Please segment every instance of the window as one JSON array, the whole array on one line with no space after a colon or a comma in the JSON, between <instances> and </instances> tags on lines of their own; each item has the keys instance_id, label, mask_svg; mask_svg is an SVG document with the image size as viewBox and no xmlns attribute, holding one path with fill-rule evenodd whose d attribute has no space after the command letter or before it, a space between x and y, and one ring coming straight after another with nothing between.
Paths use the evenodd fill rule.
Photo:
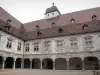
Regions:
<instances>
[{"instance_id":1,"label":"window","mask_svg":"<svg viewBox=\"0 0 100 75\"><path fill-rule=\"evenodd\" d=\"M55 27L55 22L52 22L51 25L53 27Z\"/></svg>"},{"instance_id":2,"label":"window","mask_svg":"<svg viewBox=\"0 0 100 75\"><path fill-rule=\"evenodd\" d=\"M60 27L58 30L59 33L62 33L63 31L62 27L61 29Z\"/></svg>"},{"instance_id":3,"label":"window","mask_svg":"<svg viewBox=\"0 0 100 75\"><path fill-rule=\"evenodd\" d=\"M30 47L29 49L29 44L27 43L25 47L25 52L29 52L29 51Z\"/></svg>"},{"instance_id":4,"label":"window","mask_svg":"<svg viewBox=\"0 0 100 75\"><path fill-rule=\"evenodd\" d=\"M56 44L58 48L63 47L63 40L57 40L56 43L58 44Z\"/></svg>"},{"instance_id":5,"label":"window","mask_svg":"<svg viewBox=\"0 0 100 75\"><path fill-rule=\"evenodd\" d=\"M39 51L39 43L34 43L34 51Z\"/></svg>"},{"instance_id":6,"label":"window","mask_svg":"<svg viewBox=\"0 0 100 75\"><path fill-rule=\"evenodd\" d=\"M95 15L93 15L92 18L93 22L95 20L97 20L97 16Z\"/></svg>"},{"instance_id":7,"label":"window","mask_svg":"<svg viewBox=\"0 0 100 75\"><path fill-rule=\"evenodd\" d=\"M82 28L83 30L87 30L88 29L88 25L86 24L84 24Z\"/></svg>"},{"instance_id":8,"label":"window","mask_svg":"<svg viewBox=\"0 0 100 75\"><path fill-rule=\"evenodd\" d=\"M93 47L93 45L92 36L88 36L90 37L86 37L84 38L85 46L86 47Z\"/></svg>"},{"instance_id":9,"label":"window","mask_svg":"<svg viewBox=\"0 0 100 75\"><path fill-rule=\"evenodd\" d=\"M70 21L70 23L73 23L71 24L75 23L75 19L72 18Z\"/></svg>"},{"instance_id":10,"label":"window","mask_svg":"<svg viewBox=\"0 0 100 75\"><path fill-rule=\"evenodd\" d=\"M13 47L12 46L12 40L13 39L9 38L8 37L6 47L9 48Z\"/></svg>"},{"instance_id":11,"label":"window","mask_svg":"<svg viewBox=\"0 0 100 75\"><path fill-rule=\"evenodd\" d=\"M17 50L20 51L21 49L21 43L18 43L18 45Z\"/></svg>"},{"instance_id":12,"label":"window","mask_svg":"<svg viewBox=\"0 0 100 75\"><path fill-rule=\"evenodd\" d=\"M49 18L49 13L48 16Z\"/></svg>"},{"instance_id":13,"label":"window","mask_svg":"<svg viewBox=\"0 0 100 75\"><path fill-rule=\"evenodd\" d=\"M54 15L54 13L51 14Z\"/></svg>"},{"instance_id":14,"label":"window","mask_svg":"<svg viewBox=\"0 0 100 75\"><path fill-rule=\"evenodd\" d=\"M72 38L71 40L70 38L70 42L71 48L78 48L77 41L77 39L76 38Z\"/></svg>"},{"instance_id":15,"label":"window","mask_svg":"<svg viewBox=\"0 0 100 75\"><path fill-rule=\"evenodd\" d=\"M48 50L50 50L50 41L45 41L45 48L46 52Z\"/></svg>"}]
</instances>

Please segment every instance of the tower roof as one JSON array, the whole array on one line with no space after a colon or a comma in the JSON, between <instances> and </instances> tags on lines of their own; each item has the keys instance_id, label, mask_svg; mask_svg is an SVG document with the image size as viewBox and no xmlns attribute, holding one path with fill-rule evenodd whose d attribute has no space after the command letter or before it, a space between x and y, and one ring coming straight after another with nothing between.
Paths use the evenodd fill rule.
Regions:
<instances>
[{"instance_id":1,"label":"tower roof","mask_svg":"<svg viewBox=\"0 0 100 75\"><path fill-rule=\"evenodd\" d=\"M52 7L46 9L46 13L44 14L50 13L56 11L58 11L59 13L60 14L61 14L58 9L56 6L52 6Z\"/></svg>"}]
</instances>

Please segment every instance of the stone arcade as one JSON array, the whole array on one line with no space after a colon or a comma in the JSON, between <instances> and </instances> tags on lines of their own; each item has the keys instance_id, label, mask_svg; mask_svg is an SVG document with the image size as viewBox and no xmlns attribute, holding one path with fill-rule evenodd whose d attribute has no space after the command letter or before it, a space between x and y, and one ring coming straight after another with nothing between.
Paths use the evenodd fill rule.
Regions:
<instances>
[{"instance_id":1,"label":"stone arcade","mask_svg":"<svg viewBox=\"0 0 100 75\"><path fill-rule=\"evenodd\" d=\"M12 68L13 69L24 69L22 68L31 69L38 69L57 70L99 70L100 68L100 7L81 11L74 12L66 14L61 14L57 7L53 5L53 6L49 8L46 9L46 13L43 15L45 16L44 19L39 20L23 24L8 13L2 8L0 8L0 69Z\"/></svg>"}]
</instances>

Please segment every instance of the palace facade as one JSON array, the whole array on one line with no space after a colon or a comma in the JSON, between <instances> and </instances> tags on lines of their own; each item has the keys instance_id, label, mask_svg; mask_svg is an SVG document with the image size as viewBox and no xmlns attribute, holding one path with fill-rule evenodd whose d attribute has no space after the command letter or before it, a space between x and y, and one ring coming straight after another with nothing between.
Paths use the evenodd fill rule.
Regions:
<instances>
[{"instance_id":1,"label":"palace facade","mask_svg":"<svg viewBox=\"0 0 100 75\"><path fill-rule=\"evenodd\" d=\"M100 68L100 7L96 8L89 9L75 12L65 14L61 14L57 7L53 5L52 7L47 8L45 13L44 15L44 19L39 20L23 24L24 23L22 23L12 16L2 8L0 8L0 68L3 69L9 68L16 69L20 69L24 68L29 69L39 69L58 70L99 70Z\"/></svg>"}]
</instances>

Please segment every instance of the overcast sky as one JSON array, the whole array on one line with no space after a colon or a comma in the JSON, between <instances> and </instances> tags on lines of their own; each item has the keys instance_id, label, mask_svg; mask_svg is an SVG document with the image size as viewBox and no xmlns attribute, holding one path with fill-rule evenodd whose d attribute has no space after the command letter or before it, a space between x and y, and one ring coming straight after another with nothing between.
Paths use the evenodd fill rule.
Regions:
<instances>
[{"instance_id":1,"label":"overcast sky","mask_svg":"<svg viewBox=\"0 0 100 75\"><path fill-rule=\"evenodd\" d=\"M51 7L53 2L54 2L54 3L58 8L62 15L63 14L68 13L81 10L87 9L91 8L100 7L100 0L0 0L0 6L3 8L12 15L23 23L24 23L37 20L45 18L44 17L45 10L49 7Z\"/></svg>"}]
</instances>

